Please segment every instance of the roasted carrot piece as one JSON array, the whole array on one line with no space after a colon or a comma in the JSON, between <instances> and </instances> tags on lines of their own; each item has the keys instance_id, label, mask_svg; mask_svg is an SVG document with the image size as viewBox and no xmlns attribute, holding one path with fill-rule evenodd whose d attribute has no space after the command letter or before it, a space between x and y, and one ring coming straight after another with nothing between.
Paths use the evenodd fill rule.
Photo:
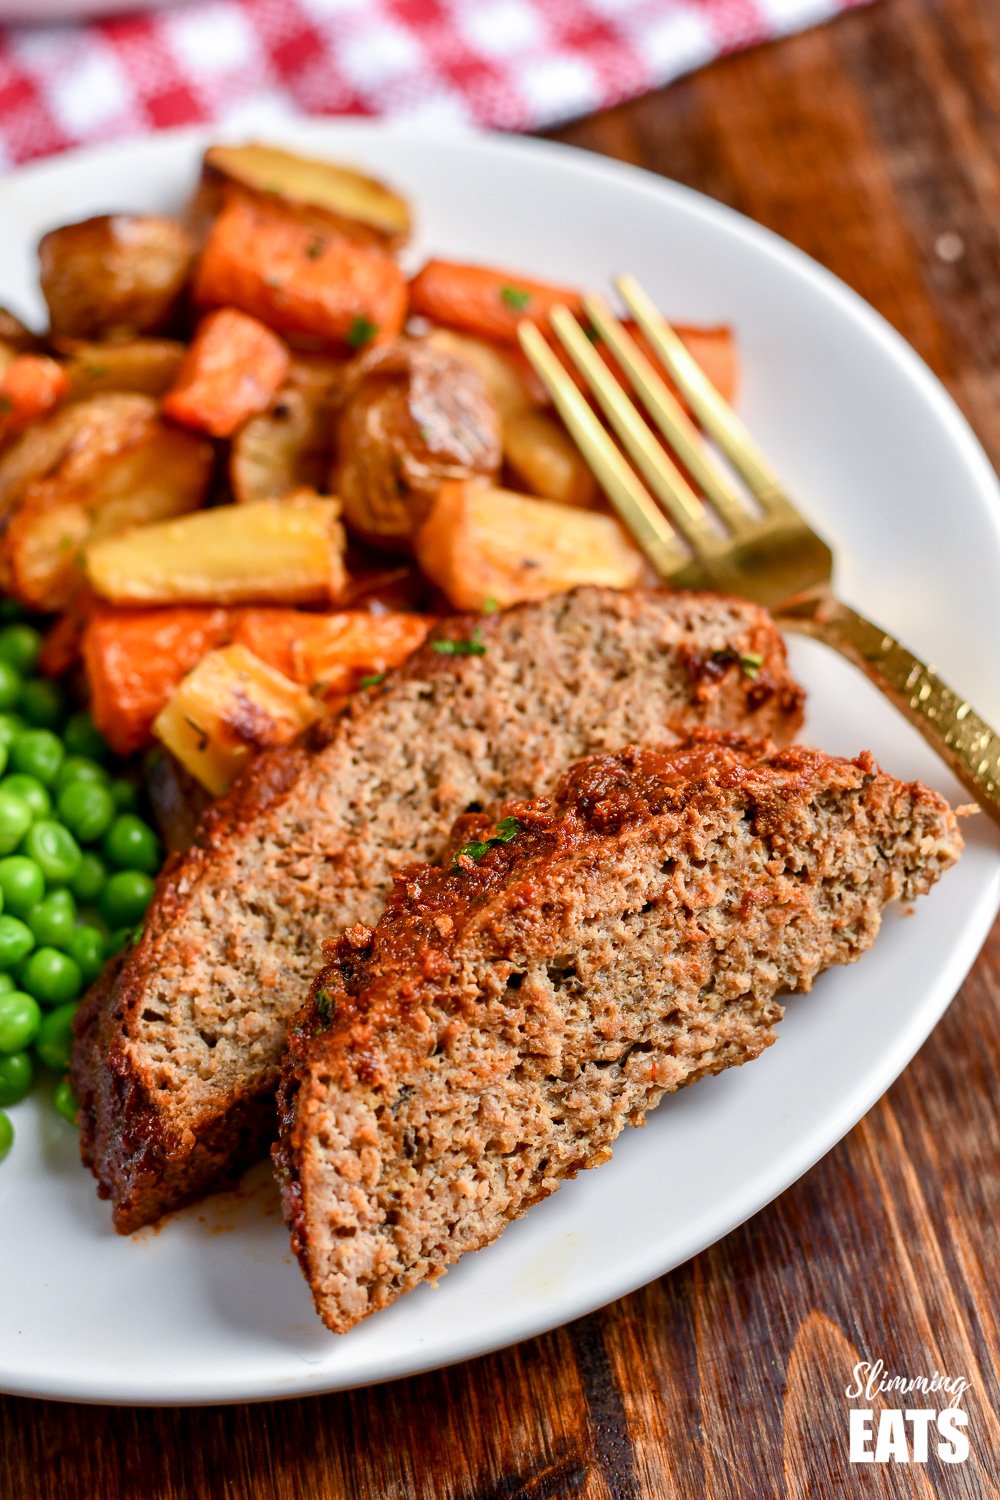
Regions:
<instances>
[{"instance_id":1,"label":"roasted carrot piece","mask_svg":"<svg viewBox=\"0 0 1000 1500\"><path fill-rule=\"evenodd\" d=\"M391 340L401 328L407 309L407 286L402 271L389 253L378 245L358 242L273 205L236 197L230 200L213 224L194 279L194 298L201 307L229 306L241 309L286 336L304 336L345 351Z\"/></svg>"},{"instance_id":2,"label":"roasted carrot piece","mask_svg":"<svg viewBox=\"0 0 1000 1500\"><path fill-rule=\"evenodd\" d=\"M433 622L428 616L411 613L372 614L365 611L342 611L322 617L314 617L313 622L294 647L295 669L292 675L326 700L354 690L369 677L377 677L404 660L423 642Z\"/></svg>"},{"instance_id":3,"label":"roasted carrot piece","mask_svg":"<svg viewBox=\"0 0 1000 1500\"><path fill-rule=\"evenodd\" d=\"M526 318L544 327L553 307L563 304L580 314L581 298L577 291L498 270L431 259L410 283L410 311L436 323L478 335L489 340L517 344L517 323Z\"/></svg>"},{"instance_id":4,"label":"roasted carrot piece","mask_svg":"<svg viewBox=\"0 0 1000 1500\"><path fill-rule=\"evenodd\" d=\"M97 607L86 624L83 641L83 659L91 695L91 710L97 727L116 753L128 754L143 746L150 738L152 724L184 676L210 650L230 640L234 626L234 611L225 608L187 607L136 609Z\"/></svg>"},{"instance_id":5,"label":"roasted carrot piece","mask_svg":"<svg viewBox=\"0 0 1000 1500\"><path fill-rule=\"evenodd\" d=\"M69 381L65 371L55 360L43 355L21 354L10 360L0 375L0 446L14 439L32 423L52 411L65 397L69 388Z\"/></svg>"},{"instance_id":6,"label":"roasted carrot piece","mask_svg":"<svg viewBox=\"0 0 1000 1500\"><path fill-rule=\"evenodd\" d=\"M223 308L204 317L198 325L193 342L185 354L174 383L162 400L162 413L179 422L220 438L230 437L249 418L266 409L287 377L291 362L287 344L257 319L233 308Z\"/></svg>"}]
</instances>

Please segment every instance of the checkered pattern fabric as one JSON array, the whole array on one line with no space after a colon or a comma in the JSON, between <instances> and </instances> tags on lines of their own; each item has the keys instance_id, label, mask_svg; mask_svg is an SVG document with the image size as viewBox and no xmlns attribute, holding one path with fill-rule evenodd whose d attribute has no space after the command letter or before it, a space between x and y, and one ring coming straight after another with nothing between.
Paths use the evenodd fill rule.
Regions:
<instances>
[{"instance_id":1,"label":"checkered pattern fabric","mask_svg":"<svg viewBox=\"0 0 1000 1500\"><path fill-rule=\"evenodd\" d=\"M823 21L866 0L189 0L185 3L86 24L0 27L0 167L84 143L117 139L158 128L209 121L254 127L294 114L357 114L446 124L452 122L513 130L540 128L640 94L729 52Z\"/></svg>"}]
</instances>

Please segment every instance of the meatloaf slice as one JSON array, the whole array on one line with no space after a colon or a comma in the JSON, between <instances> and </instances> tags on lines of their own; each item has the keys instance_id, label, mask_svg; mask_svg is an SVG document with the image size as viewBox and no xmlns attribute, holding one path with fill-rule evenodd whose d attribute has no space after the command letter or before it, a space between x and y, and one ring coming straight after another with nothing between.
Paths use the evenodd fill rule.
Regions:
<instances>
[{"instance_id":1,"label":"meatloaf slice","mask_svg":"<svg viewBox=\"0 0 1000 1500\"><path fill-rule=\"evenodd\" d=\"M359 925L328 946L331 961L315 983L312 1005L292 1033L279 1100L281 1135L274 1154L293 1242L323 1321L340 1332L499 1235L507 1223L582 1169L604 1163L619 1132L683 1084L754 1058L774 1040L781 990L808 990L822 968L856 959L874 940L887 901L925 891L961 851L956 819L942 798L919 784L905 785L878 771L868 754L849 762L799 748L777 752L719 740L668 751L635 749L582 762L563 777L552 800L506 803L497 822L460 820L451 864L414 866L400 873L375 931Z\"/></svg>"},{"instance_id":2,"label":"meatloaf slice","mask_svg":"<svg viewBox=\"0 0 1000 1500\"><path fill-rule=\"evenodd\" d=\"M782 641L767 614L752 604L718 597L588 588L495 615L447 622L435 639L311 743L262 757L232 794L203 822L195 847L172 863L160 882L140 940L113 983L100 988L81 1008L71 1076L82 1108L82 1150L125 1233L223 1182L266 1148L275 1130L273 1100L288 1018L301 1007L320 960L320 942L333 931L377 919L395 867L437 856L455 816L474 804L508 795L533 796L549 789L559 767L584 754L615 749L634 740L669 744L694 726L739 727L787 741L801 721L802 694L788 674Z\"/></svg>"}]
</instances>

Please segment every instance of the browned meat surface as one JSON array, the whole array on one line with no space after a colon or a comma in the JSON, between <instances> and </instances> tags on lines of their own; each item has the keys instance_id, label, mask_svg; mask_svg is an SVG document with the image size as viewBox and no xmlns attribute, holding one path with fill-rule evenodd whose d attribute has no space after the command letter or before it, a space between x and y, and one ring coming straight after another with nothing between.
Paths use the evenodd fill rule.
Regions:
<instances>
[{"instance_id":1,"label":"browned meat surface","mask_svg":"<svg viewBox=\"0 0 1000 1500\"><path fill-rule=\"evenodd\" d=\"M919 784L905 785L880 772L866 754L851 762L796 748L776 753L751 744L707 741L671 751L635 749L582 762L563 778L552 801L509 802L491 819L461 820L443 867L414 866L400 873L375 931L358 925L332 944L305 1017L292 1034L280 1097L281 1137L274 1156L294 1243L322 1319L340 1332L499 1235L508 1223L582 1169L605 1162L620 1131L682 1085L755 1057L774 1040L781 990L808 990L821 969L856 959L874 940L886 902L925 891L961 851L956 819L943 799Z\"/></svg>"},{"instance_id":2,"label":"browned meat surface","mask_svg":"<svg viewBox=\"0 0 1000 1500\"><path fill-rule=\"evenodd\" d=\"M80 1009L72 1077L81 1106L82 1150L122 1232L129 1232L191 1197L217 1186L265 1149L274 1131L273 1100L288 1020L302 1004L317 969L322 939L339 929L377 919L394 870L416 858L436 858L458 813L506 795L533 796L549 790L560 765L637 740L668 746L695 728L735 728L788 741L801 723L802 693L788 675L783 643L767 613L751 603L711 596L587 588L490 616L453 619L380 688L365 694L313 744L265 754L203 824L193 848L175 858L161 879L139 943L129 954L115 983L87 1000ZM753 659L752 676L740 665L740 657Z\"/></svg>"}]
</instances>

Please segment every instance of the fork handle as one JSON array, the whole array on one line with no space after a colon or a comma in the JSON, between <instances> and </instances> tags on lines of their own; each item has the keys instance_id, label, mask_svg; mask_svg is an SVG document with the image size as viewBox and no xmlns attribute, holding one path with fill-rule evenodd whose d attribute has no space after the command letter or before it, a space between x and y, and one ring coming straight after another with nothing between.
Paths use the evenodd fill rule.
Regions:
<instances>
[{"instance_id":1,"label":"fork handle","mask_svg":"<svg viewBox=\"0 0 1000 1500\"><path fill-rule=\"evenodd\" d=\"M1000 823L1000 736L971 706L933 671L886 631L830 595L780 611L780 624L822 641L863 670L873 683L902 711L996 823Z\"/></svg>"}]
</instances>

